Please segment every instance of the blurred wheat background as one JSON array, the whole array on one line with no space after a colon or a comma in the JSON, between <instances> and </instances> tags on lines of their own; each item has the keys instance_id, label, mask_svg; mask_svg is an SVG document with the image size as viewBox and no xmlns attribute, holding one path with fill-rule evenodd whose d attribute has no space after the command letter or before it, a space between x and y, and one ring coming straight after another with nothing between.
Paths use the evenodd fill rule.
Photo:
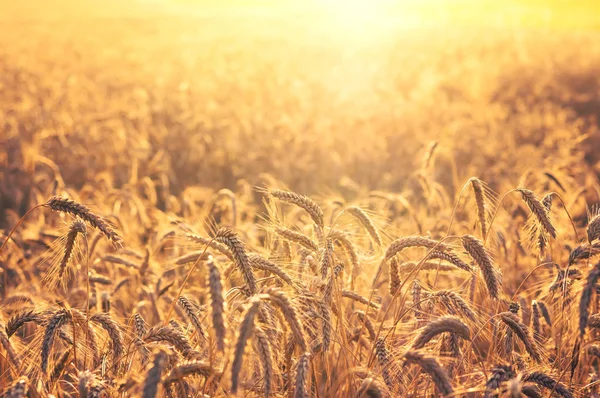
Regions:
<instances>
[{"instance_id":1,"label":"blurred wheat background","mask_svg":"<svg viewBox=\"0 0 600 398\"><path fill-rule=\"evenodd\" d=\"M591 396L596 393L597 347L593 321L599 267L592 264L600 249L595 223L600 196L600 5L592 1L487 0L359 1L246 1L140 0L136 1L2 0L0 4L0 216L2 276L0 310L7 332L0 349L0 389L8 396L225 396L236 393L241 396L470 396ZM419 303L449 294L458 294L470 311L459 328L415 345L438 322L465 315L453 308ZM222 278L226 336L221 335L210 277ZM291 302L310 346L302 344L285 306L277 317L283 294ZM550 322L541 326L532 321L539 305L548 308ZM436 269L427 269L437 248L457 255L435 259ZM489 279L503 273L500 291L495 295ZM116 240L94 217L101 217L120 237ZM249 263L257 274L256 290L248 275ZM443 266L458 266L457 274L445 274ZM245 355L248 367L231 369ZM97 334L98 347L90 347L89 334ZM332 333L327 345L321 333ZM40 365L40 352L50 366ZM414 235L426 240L401 240Z\"/></svg>"}]
</instances>

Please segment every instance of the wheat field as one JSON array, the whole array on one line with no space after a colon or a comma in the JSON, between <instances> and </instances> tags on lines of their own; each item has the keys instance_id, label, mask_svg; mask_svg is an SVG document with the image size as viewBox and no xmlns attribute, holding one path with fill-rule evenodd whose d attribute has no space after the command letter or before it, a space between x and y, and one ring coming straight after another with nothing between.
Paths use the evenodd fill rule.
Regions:
<instances>
[{"instance_id":1,"label":"wheat field","mask_svg":"<svg viewBox=\"0 0 600 398\"><path fill-rule=\"evenodd\" d=\"M349 14L350 2L337 8L301 7L267 1L218 3L169 0L112 2L26 0L0 2L0 360L0 392L3 397L552 397L599 397L600 348L600 10L592 3L506 1L410 2L383 12L364 6Z\"/></svg>"}]
</instances>

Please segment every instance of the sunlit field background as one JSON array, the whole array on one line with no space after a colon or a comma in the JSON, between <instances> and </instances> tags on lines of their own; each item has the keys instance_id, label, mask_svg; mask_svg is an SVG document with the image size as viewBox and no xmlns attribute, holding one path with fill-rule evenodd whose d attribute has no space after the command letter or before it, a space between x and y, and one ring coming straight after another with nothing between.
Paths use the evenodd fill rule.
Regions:
<instances>
[{"instance_id":1,"label":"sunlit field background","mask_svg":"<svg viewBox=\"0 0 600 398\"><path fill-rule=\"evenodd\" d=\"M268 172L291 188L307 193L338 188L347 181L362 187L402 190L420 160L416 155L432 140L439 141L439 150L457 162L460 180L475 174L497 187L495 166L504 166L501 175L512 185L527 167L562 169L574 160L568 157L531 156L531 151L571 151L573 141L563 140L595 131L594 114L598 99L599 19L592 4L568 6L569 2L557 2L556 7L533 2L417 1L398 2L348 2L326 1L302 6L303 2L234 1L228 4L199 1L153 0L133 2L52 1L48 2L4 2L2 13L4 31L1 37L3 139L11 145L31 146L57 163L66 181L77 188L106 171L118 187L128 181L134 158L144 170L159 153L159 166L169 170L173 189L182 190L193 184L232 188L241 177L256 185L260 173Z\"/></svg>"},{"instance_id":2,"label":"sunlit field background","mask_svg":"<svg viewBox=\"0 0 600 398\"><path fill-rule=\"evenodd\" d=\"M122 249L96 238L95 225L89 225L77 257L63 248L74 213L37 209L26 217L0 252L2 267L0 313L5 325L28 311L38 314L16 333L0 339L0 390L28 385L30 396L145 396L226 396L232 394L232 362L239 354L242 320L256 300L269 303L267 288L279 289L293 302L311 347L302 347L290 327L271 305L263 304L254 324L267 332L272 370L268 389L261 330L249 337L240 378L239 396L442 396L445 390L418 360L406 363L413 340L435 319L462 314L452 308L418 303L442 290L452 290L464 298L477 314L465 320L472 340L467 342L446 331L415 351L436 359L457 396L531 396L590 396L596 389L595 330L586 328L584 295L592 296L590 314L596 312L593 272L593 254L600 252L593 230L594 208L600 201L600 1L347 0L249 1L139 0L135 1L1 0L0 9L0 230L7 236L26 212L57 194L75 200L111 221L125 242ZM448 243L476 272L443 275L439 268L410 275L400 272L401 288L393 292L390 262L422 261L426 248L387 256L391 242L413 234ZM248 253L264 257L293 278L293 289L258 267L259 291L249 292L243 269L233 247L215 248L187 263L180 257L203 248L212 236L230 245L219 226L234 230ZM207 278L209 263L221 271L225 301L226 345L220 350ZM461 235L474 235L494 258L494 266L504 274L500 296L489 293L489 278ZM61 338L48 348L48 323L63 307L71 318L61 329L64 333L98 333L97 362L85 337ZM499 320L511 302L519 302L518 318L541 351L541 362L534 359L524 343ZM324 227L300 209L268 195L277 188L312 197L324 212ZM142 316L147 327L174 329L195 350L193 354L140 331L133 315ZM48 268L62 259L71 269L59 287L46 284ZM181 295L188 297L207 334L201 338L194 322L174 304ZM533 207L515 188L528 188L539 200L554 191L554 208ZM535 327L532 300L546 304L554 321ZM471 177L482 183L486 199L484 215L474 196ZM207 366L192 376L175 372L188 359ZM278 228L285 227L302 234L316 245L291 241ZM330 321L332 345L323 350L322 326ZM114 332L89 317L108 312ZM125 348L117 359L114 336L118 328ZM49 349L49 370L40 368L40 352ZM320 302L318 311L298 302L307 297ZM376 337L365 332L364 317L375 324ZM543 216L558 226L555 236L544 227ZM359 206L371 224L352 213L349 206ZM348 300L343 291L361 294L364 302ZM329 274L327 263L331 241L336 242ZM106 276L108 283L90 282L90 275ZM209 239L190 243L190 232ZM581 257L568 259L577 246ZM502 373L494 387L489 378Z\"/></svg>"}]
</instances>

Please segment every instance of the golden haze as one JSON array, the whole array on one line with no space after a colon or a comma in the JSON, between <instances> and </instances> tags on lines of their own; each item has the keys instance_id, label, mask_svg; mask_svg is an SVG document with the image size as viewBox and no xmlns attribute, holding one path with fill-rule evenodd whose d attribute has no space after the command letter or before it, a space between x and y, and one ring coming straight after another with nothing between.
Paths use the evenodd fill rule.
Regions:
<instances>
[{"instance_id":1,"label":"golden haze","mask_svg":"<svg viewBox=\"0 0 600 398\"><path fill-rule=\"evenodd\" d=\"M137 1L5 1L0 2L0 367L0 391L7 397L287 397L482 397L590 397L598 395L600 239L599 201L600 15L596 2L532 1L228 1L151 0Z\"/></svg>"}]
</instances>

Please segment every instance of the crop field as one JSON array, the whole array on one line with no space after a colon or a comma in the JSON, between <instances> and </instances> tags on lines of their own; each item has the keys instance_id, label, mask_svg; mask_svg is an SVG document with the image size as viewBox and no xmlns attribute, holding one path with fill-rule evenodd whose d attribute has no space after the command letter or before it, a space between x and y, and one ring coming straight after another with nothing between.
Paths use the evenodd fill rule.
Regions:
<instances>
[{"instance_id":1,"label":"crop field","mask_svg":"<svg viewBox=\"0 0 600 398\"><path fill-rule=\"evenodd\" d=\"M418 1L177 1L0 0L0 393L2 397L321 397L600 397L600 6L593 2L428 0Z\"/></svg>"}]
</instances>

